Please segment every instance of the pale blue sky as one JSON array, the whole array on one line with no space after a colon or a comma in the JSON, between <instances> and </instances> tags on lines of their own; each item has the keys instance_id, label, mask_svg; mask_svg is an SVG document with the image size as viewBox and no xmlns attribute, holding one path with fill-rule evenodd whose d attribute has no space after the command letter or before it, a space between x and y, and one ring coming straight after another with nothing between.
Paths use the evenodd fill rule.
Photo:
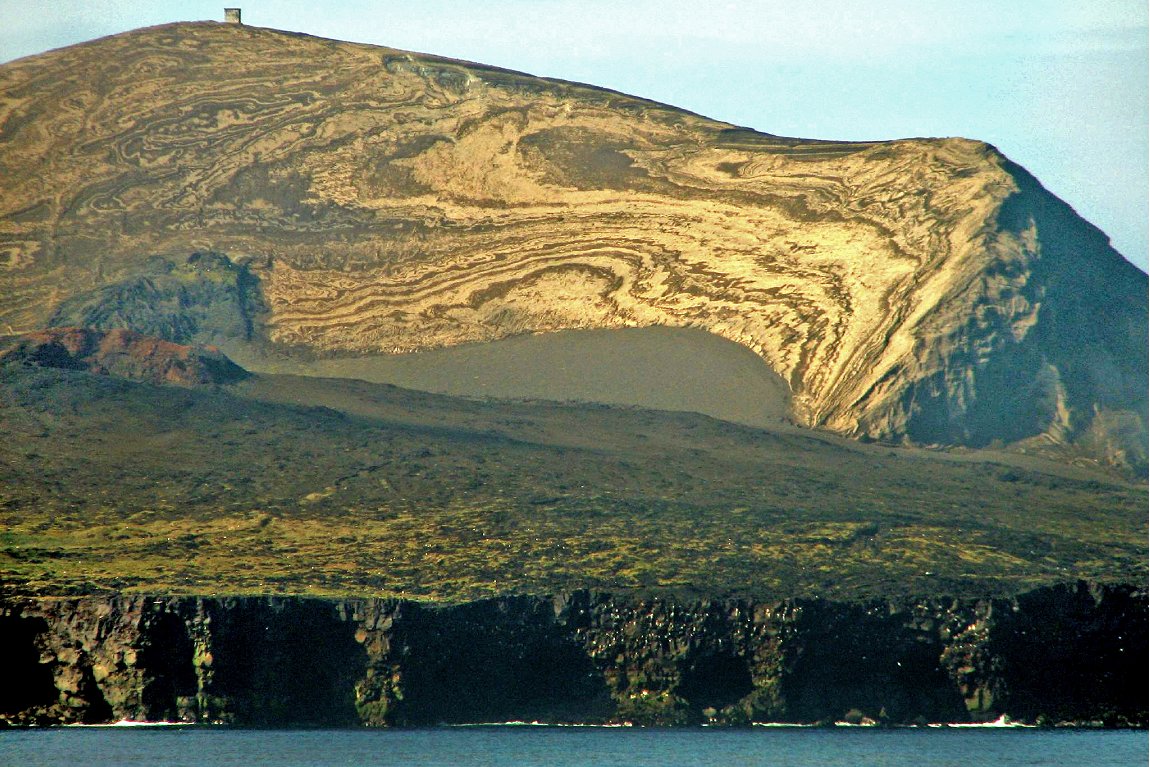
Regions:
<instances>
[{"instance_id":1,"label":"pale blue sky","mask_svg":"<svg viewBox=\"0 0 1150 767\"><path fill-rule=\"evenodd\" d=\"M231 2L144 0L0 0L0 62L145 25L181 20L221 19L224 4L242 6L245 23L439 54L608 87L683 107L708 116L780 135L853 140L927 136L964 136L992 142L1113 238L1116 248L1145 271L1148 258L1148 10L1146 0L876 0L870 3L835 0L713 2L668 0L353 0L238 0Z\"/></svg>"}]
</instances>

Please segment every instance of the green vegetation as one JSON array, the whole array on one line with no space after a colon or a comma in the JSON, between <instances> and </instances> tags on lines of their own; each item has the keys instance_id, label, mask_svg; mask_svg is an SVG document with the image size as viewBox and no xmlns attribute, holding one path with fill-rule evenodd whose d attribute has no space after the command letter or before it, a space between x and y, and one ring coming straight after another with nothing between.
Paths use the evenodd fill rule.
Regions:
<instances>
[{"instance_id":1,"label":"green vegetation","mask_svg":"<svg viewBox=\"0 0 1150 767\"><path fill-rule=\"evenodd\" d=\"M50 594L102 591L205 594L381 595L453 601L511 592L547 592L584 586L700 595L831 596L1004 593L1075 578L1144 581L1147 490L1095 471L971 453L941 454L856 444L810 433L756 430L692 415L617 408L460 400L365 383L264 376L231 387L190 389L149 385L81 372L8 365L0 368L0 580L9 591Z\"/></svg>"}]
</instances>

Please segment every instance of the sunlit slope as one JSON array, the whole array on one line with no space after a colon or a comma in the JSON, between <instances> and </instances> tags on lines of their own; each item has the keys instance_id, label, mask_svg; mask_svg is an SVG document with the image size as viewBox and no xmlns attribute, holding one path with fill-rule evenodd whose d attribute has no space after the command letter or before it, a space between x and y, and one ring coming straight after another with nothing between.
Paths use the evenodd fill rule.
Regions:
<instances>
[{"instance_id":1,"label":"sunlit slope","mask_svg":"<svg viewBox=\"0 0 1150 767\"><path fill-rule=\"evenodd\" d=\"M179 269L193 251L217 251L247 270L260 307L256 322L237 323L246 341L277 344L292 354L350 354L411 351L540 331L662 324L703 328L756 351L791 386L796 421L852 435L951 444L1014 443L1127 466L1144 467L1146 435L1146 277L1111 250L1105 237L989 145L959 138L847 144L772 137L622 94L418 54L235 25L196 22L139 30L0 66L0 329L14 331L58 324L132 325L114 306L162 262Z\"/></svg>"}]
</instances>

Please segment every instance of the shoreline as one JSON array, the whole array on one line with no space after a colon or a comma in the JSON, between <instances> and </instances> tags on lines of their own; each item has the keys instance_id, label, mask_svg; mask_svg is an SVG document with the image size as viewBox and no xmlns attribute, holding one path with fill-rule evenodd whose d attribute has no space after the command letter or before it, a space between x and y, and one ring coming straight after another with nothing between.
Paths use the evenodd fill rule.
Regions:
<instances>
[{"instance_id":1,"label":"shoreline","mask_svg":"<svg viewBox=\"0 0 1150 767\"><path fill-rule=\"evenodd\" d=\"M519 596L448 605L372 599L113 597L0 601L0 635L6 635L11 692L0 711L0 725L138 722L181 722L264 728L422 727L439 725L522 726L545 722L653 726L764 727L803 724L855 729L910 725L983 728L1040 725L1146 727L1146 596L1143 589L1080 583L1035 590L1014 598L874 600L857 603L799 599L768 602L733 599L680 600L586 591L550 596Z\"/></svg>"}]
</instances>

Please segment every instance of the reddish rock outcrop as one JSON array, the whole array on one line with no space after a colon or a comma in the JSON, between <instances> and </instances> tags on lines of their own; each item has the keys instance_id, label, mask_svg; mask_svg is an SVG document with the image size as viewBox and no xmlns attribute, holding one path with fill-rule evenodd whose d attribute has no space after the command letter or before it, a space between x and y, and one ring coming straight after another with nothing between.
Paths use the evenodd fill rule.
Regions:
<instances>
[{"instance_id":1,"label":"reddish rock outcrop","mask_svg":"<svg viewBox=\"0 0 1150 767\"><path fill-rule=\"evenodd\" d=\"M19 336L8 348L0 352L0 363L16 362L44 367L78 370L159 384L173 384L183 386L231 383L245 378L249 374L214 347L200 347L180 345L127 330L103 331L74 327L49 329Z\"/></svg>"}]
</instances>

